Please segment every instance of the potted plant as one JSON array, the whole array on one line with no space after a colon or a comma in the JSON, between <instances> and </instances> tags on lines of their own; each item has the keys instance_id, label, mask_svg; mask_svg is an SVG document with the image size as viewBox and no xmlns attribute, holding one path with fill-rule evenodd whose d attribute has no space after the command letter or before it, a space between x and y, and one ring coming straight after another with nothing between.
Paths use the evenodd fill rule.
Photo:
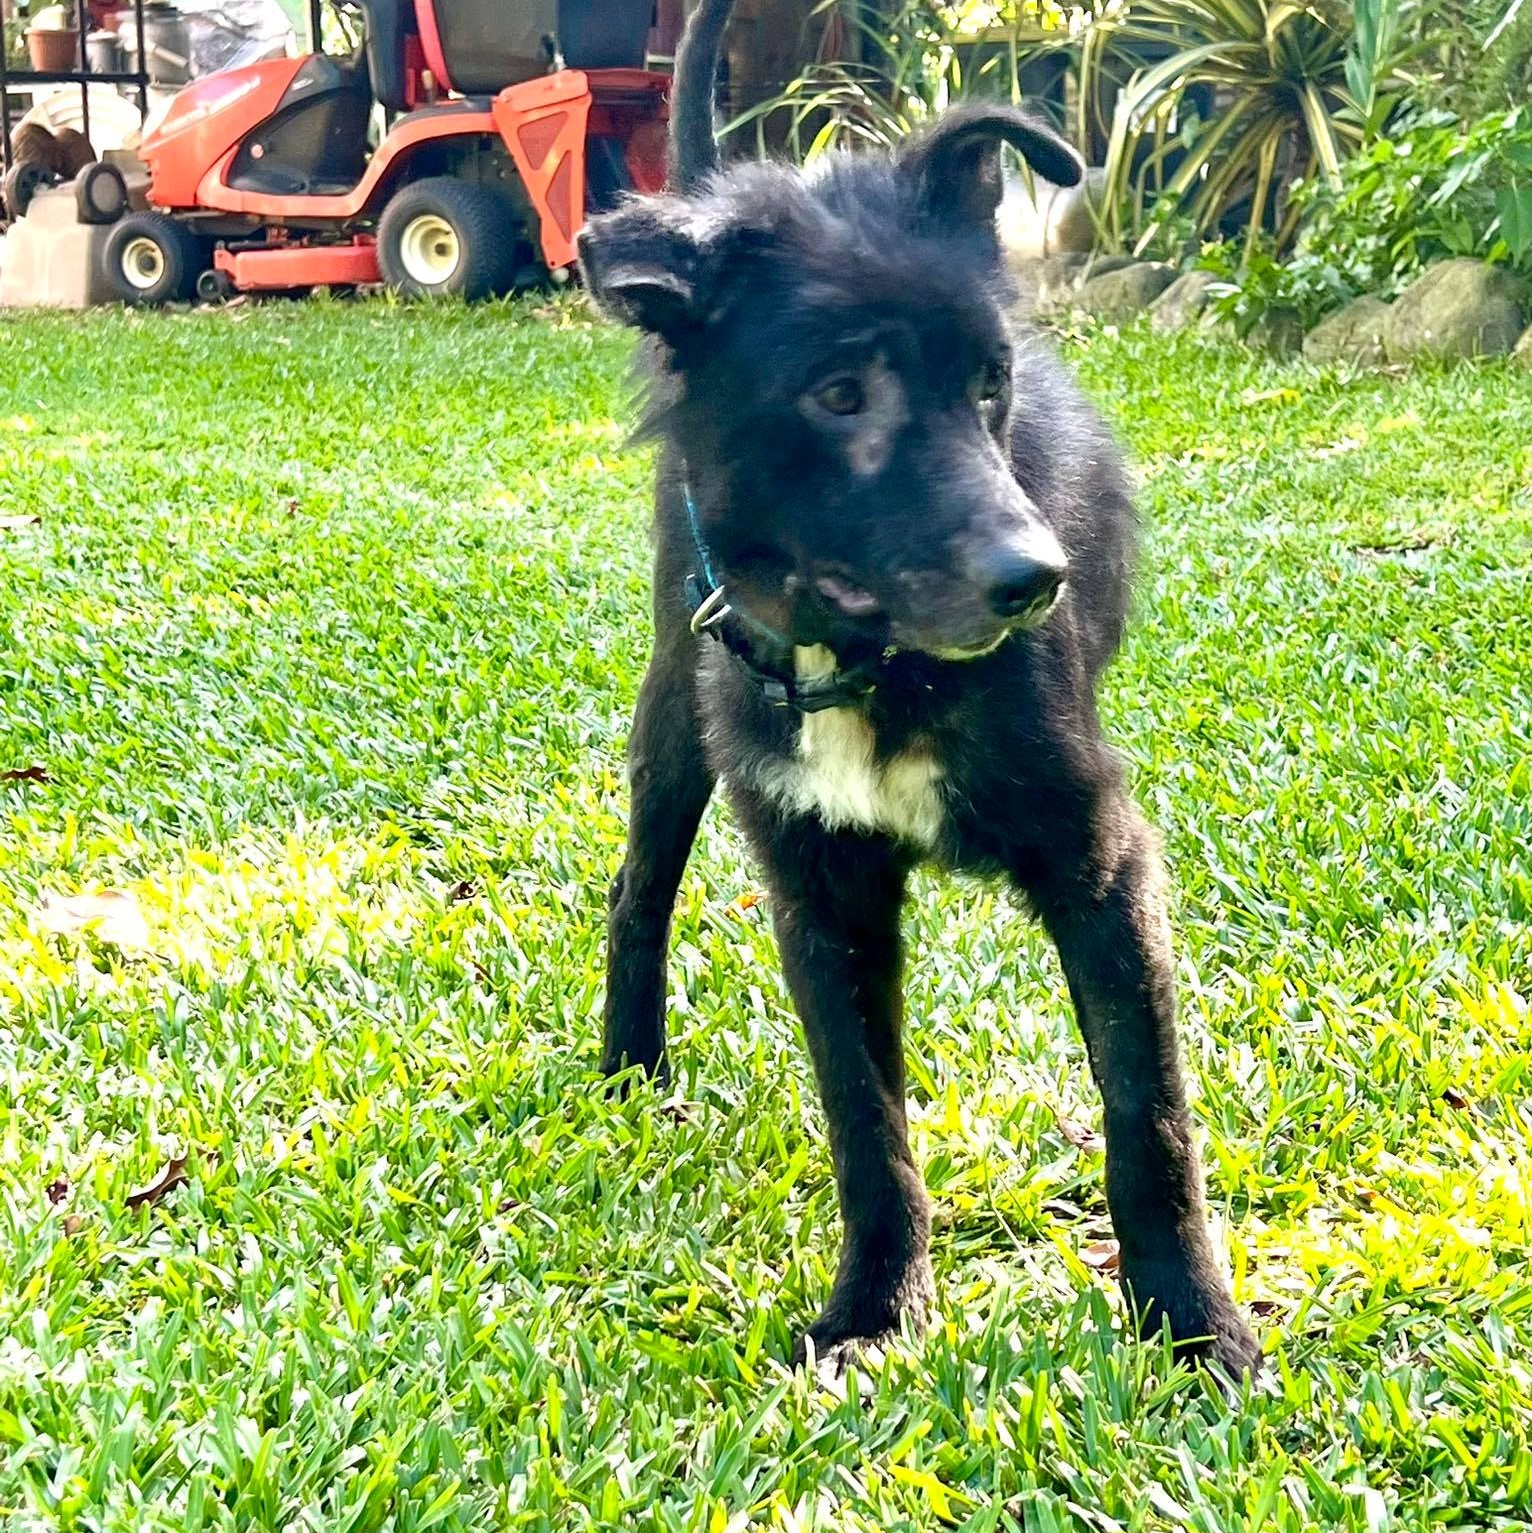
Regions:
<instances>
[{"instance_id":1,"label":"potted plant","mask_svg":"<svg viewBox=\"0 0 1532 1533\"><path fill-rule=\"evenodd\" d=\"M65 5L53 5L41 11L33 18L26 34L31 67L38 72L61 73L77 68L79 64L79 33L72 7Z\"/></svg>"}]
</instances>

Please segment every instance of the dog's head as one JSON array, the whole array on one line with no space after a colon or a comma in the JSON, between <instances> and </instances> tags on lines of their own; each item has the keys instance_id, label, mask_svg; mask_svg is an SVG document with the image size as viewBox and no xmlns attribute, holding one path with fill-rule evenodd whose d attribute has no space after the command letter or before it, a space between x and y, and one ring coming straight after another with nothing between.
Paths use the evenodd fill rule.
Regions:
<instances>
[{"instance_id":1,"label":"dog's head","mask_svg":"<svg viewBox=\"0 0 1532 1533\"><path fill-rule=\"evenodd\" d=\"M636 200L591 223L580 239L586 281L601 306L662 344L654 421L681 457L718 573L733 601L803 644L891 643L953 659L985 653L1012 631L1044 620L1065 578L1065 553L1013 477L1003 450L1013 386L1013 351L1002 305L994 219L1002 189L1000 145L1009 142L1049 181L1072 185L1082 172L1075 152L1051 131L1011 108L955 111L893 159L865 155L837 158L816 175L756 164L715 177L697 195Z\"/></svg>"}]
</instances>

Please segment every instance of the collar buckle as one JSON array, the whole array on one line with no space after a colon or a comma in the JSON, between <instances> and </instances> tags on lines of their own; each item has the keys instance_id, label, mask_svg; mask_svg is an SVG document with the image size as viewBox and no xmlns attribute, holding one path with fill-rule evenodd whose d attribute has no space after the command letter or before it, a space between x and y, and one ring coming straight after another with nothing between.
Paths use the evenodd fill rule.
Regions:
<instances>
[{"instance_id":1,"label":"collar buckle","mask_svg":"<svg viewBox=\"0 0 1532 1533\"><path fill-rule=\"evenodd\" d=\"M865 668L837 669L829 675L806 680L763 668L755 658L749 641L724 621L736 612L713 574L709 552L701 537L699 521L689 488L683 487L687 513L702 573L688 573L683 587L691 615L689 628L693 636L704 633L721 643L757 686L768 703L775 707L790 707L804 714L814 713L856 702L874 691L875 683ZM772 634L773 643L787 654L786 664L790 671L792 648L787 640ZM753 627L760 627L743 614L738 614Z\"/></svg>"}]
</instances>

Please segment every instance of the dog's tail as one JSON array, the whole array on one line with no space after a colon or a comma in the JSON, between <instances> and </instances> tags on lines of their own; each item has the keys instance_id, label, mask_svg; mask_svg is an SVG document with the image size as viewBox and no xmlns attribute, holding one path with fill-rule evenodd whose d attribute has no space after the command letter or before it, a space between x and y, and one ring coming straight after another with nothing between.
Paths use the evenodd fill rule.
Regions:
<instances>
[{"instance_id":1,"label":"dog's tail","mask_svg":"<svg viewBox=\"0 0 1532 1533\"><path fill-rule=\"evenodd\" d=\"M726 29L735 0L700 0L689 21L677 57L671 95L669 184L672 190L685 193L693 190L721 164L714 129L714 90Z\"/></svg>"}]
</instances>

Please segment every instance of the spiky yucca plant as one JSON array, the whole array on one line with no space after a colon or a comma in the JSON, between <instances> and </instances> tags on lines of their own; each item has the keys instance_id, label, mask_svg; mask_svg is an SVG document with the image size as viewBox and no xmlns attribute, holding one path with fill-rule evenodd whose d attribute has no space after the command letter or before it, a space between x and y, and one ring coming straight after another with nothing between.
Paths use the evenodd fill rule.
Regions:
<instances>
[{"instance_id":1,"label":"spiky yucca plant","mask_svg":"<svg viewBox=\"0 0 1532 1533\"><path fill-rule=\"evenodd\" d=\"M1190 216L1199 233L1210 234L1242 215L1248 251L1269 227L1280 249L1290 241L1299 210L1280 206L1285 187L1318 174L1336 179L1342 161L1364 138L1398 72L1399 10L1406 0L1148 0L1128 0L1101 15L1086 32L1081 75L1087 81L1107 49L1135 44L1174 49L1171 55L1139 71L1118 98L1107 157L1107 185L1101 210L1109 240L1143 249L1154 235L1146 204L1152 196ZM1188 95L1196 87L1212 87L1215 103L1207 122L1189 120Z\"/></svg>"}]
</instances>

